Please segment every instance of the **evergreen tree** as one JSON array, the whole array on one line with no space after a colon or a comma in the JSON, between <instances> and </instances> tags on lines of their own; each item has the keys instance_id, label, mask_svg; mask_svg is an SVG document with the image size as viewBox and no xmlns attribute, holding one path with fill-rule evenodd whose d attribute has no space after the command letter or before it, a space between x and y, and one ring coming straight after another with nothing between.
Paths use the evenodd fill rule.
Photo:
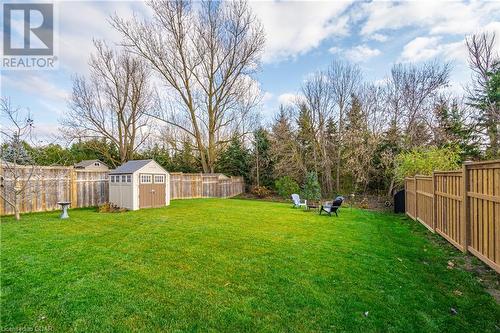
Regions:
<instances>
[{"instance_id":1,"label":"evergreen tree","mask_svg":"<svg viewBox=\"0 0 500 333\"><path fill-rule=\"evenodd\" d=\"M437 127L434 141L437 146L443 148L458 147L462 161L470 159L477 159L480 155L479 138L475 133L474 127L466 125L465 120L457 102L453 101L450 105L445 99L440 99L434 109L437 120Z\"/></svg>"},{"instance_id":2,"label":"evergreen tree","mask_svg":"<svg viewBox=\"0 0 500 333\"><path fill-rule=\"evenodd\" d=\"M311 171L307 173L303 187L301 195L306 199L310 201L319 201L321 198L321 190L317 174L315 171Z\"/></svg>"},{"instance_id":3,"label":"evergreen tree","mask_svg":"<svg viewBox=\"0 0 500 333\"><path fill-rule=\"evenodd\" d=\"M297 142L298 142L302 165L304 170L314 170L318 172L317 160L316 155L316 144L315 135L312 123L312 116L310 111L305 104L300 104L299 114L297 120L298 131L297 136Z\"/></svg>"},{"instance_id":4,"label":"evergreen tree","mask_svg":"<svg viewBox=\"0 0 500 333\"><path fill-rule=\"evenodd\" d=\"M166 169L170 171L173 170L173 166L170 154L168 149L164 145L162 146L156 143L151 147L146 149L140 153L136 154L135 158L144 159L153 159Z\"/></svg>"},{"instance_id":5,"label":"evergreen tree","mask_svg":"<svg viewBox=\"0 0 500 333\"><path fill-rule=\"evenodd\" d=\"M110 142L106 141L106 139L92 139L85 141L80 141L72 145L70 149L70 153L72 157L72 164L76 163L83 160L99 159L106 164L111 167L115 167L120 165L120 160L118 150L116 146Z\"/></svg>"},{"instance_id":6,"label":"evergreen tree","mask_svg":"<svg viewBox=\"0 0 500 333\"><path fill-rule=\"evenodd\" d=\"M252 167L252 173L253 183L259 186L263 186L270 187L274 186L273 165L271 157L270 146L269 133L263 128L261 127L254 131L253 138Z\"/></svg>"},{"instance_id":7,"label":"evergreen tree","mask_svg":"<svg viewBox=\"0 0 500 333\"><path fill-rule=\"evenodd\" d=\"M240 176L244 177L246 183L249 184L250 168L250 155L249 151L245 148L241 139L237 136L233 136L228 147L221 153L219 158L216 164L216 171L224 174L228 176Z\"/></svg>"},{"instance_id":8,"label":"evergreen tree","mask_svg":"<svg viewBox=\"0 0 500 333\"><path fill-rule=\"evenodd\" d=\"M191 143L188 139L183 139L180 150L175 152L172 158L172 171L188 173L194 173L202 171L200 161L194 155L193 151L193 147Z\"/></svg>"},{"instance_id":9,"label":"evergreen tree","mask_svg":"<svg viewBox=\"0 0 500 333\"><path fill-rule=\"evenodd\" d=\"M367 183L371 165L371 159L372 155L371 149L370 134L368 130L368 126L366 117L362 110L361 102L358 97L353 95L350 108L347 110L344 137L345 146L347 147L343 153L345 160L345 164L347 171L352 178L353 187L352 190L356 192L361 185L364 190Z\"/></svg>"},{"instance_id":10,"label":"evergreen tree","mask_svg":"<svg viewBox=\"0 0 500 333\"><path fill-rule=\"evenodd\" d=\"M30 148L28 144L20 138L18 134L14 133L10 139L6 144L2 145L1 155L1 159L7 162L22 165L32 164L32 154L29 153Z\"/></svg>"},{"instance_id":11,"label":"evergreen tree","mask_svg":"<svg viewBox=\"0 0 500 333\"><path fill-rule=\"evenodd\" d=\"M270 140L271 144L270 149L270 153L273 163L273 175L275 179L286 176L290 177L300 184L302 182L304 172L297 142L296 136L292 127L289 114L282 105L279 110L279 111L275 119L270 136Z\"/></svg>"}]
</instances>

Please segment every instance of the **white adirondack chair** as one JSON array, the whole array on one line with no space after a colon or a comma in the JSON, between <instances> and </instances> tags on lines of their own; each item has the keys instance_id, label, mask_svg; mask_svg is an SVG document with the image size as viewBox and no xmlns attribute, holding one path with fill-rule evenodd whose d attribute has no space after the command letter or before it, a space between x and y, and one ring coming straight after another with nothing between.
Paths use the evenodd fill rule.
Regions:
<instances>
[{"instance_id":1,"label":"white adirondack chair","mask_svg":"<svg viewBox=\"0 0 500 333\"><path fill-rule=\"evenodd\" d=\"M291 197L292 197L293 205L294 208L298 208L302 206L305 207L307 206L307 200L304 200L302 203L298 194L292 194Z\"/></svg>"}]
</instances>

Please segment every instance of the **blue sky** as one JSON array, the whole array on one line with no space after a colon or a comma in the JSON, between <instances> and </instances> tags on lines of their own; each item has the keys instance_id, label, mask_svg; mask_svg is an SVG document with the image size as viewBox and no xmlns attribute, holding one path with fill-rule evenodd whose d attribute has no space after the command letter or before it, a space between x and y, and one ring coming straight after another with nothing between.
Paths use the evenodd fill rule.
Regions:
<instances>
[{"instance_id":1,"label":"blue sky","mask_svg":"<svg viewBox=\"0 0 500 333\"><path fill-rule=\"evenodd\" d=\"M356 63L362 68L367 81L380 81L386 77L395 62L419 62L435 59L454 62L454 68L450 90L459 93L462 85L469 81L470 73L466 64L466 54L463 41L466 35L484 30L495 31L500 42L500 2L440 2L436 1L400 2L324 2L312 1L292 2L261 1L249 3L266 30L267 40L261 71L257 77L264 95L261 113L263 121L269 121L281 103L287 103L300 89L300 85L309 74L317 70L325 69L334 58L346 59ZM121 16L148 15L149 11L144 3L137 1L108 1L90 2L62 1L56 3L58 31L56 42L58 47L59 69L52 71L1 71L1 96L9 96L14 104L29 108L34 118L38 133L43 136L57 131L58 121L67 110L67 100L71 90L71 77L76 73L85 74L88 56L92 49L92 38L105 39L110 42L119 42L121 37L107 24L107 18L116 11Z\"/></svg>"}]
</instances>

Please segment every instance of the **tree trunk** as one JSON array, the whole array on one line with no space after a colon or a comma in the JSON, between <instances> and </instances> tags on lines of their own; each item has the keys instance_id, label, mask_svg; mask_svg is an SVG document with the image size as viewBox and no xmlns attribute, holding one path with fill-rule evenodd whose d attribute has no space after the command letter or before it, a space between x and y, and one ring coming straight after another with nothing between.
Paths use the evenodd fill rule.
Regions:
<instances>
[{"instance_id":1,"label":"tree trunk","mask_svg":"<svg viewBox=\"0 0 500 333\"><path fill-rule=\"evenodd\" d=\"M391 181L389 187L388 193L387 194L389 198L392 197L392 193L394 188L394 183L395 181L393 176L391 179Z\"/></svg>"},{"instance_id":2,"label":"tree trunk","mask_svg":"<svg viewBox=\"0 0 500 333\"><path fill-rule=\"evenodd\" d=\"M20 215L19 198L19 194L15 194L14 210L15 212L15 218L18 222L20 219Z\"/></svg>"}]
</instances>

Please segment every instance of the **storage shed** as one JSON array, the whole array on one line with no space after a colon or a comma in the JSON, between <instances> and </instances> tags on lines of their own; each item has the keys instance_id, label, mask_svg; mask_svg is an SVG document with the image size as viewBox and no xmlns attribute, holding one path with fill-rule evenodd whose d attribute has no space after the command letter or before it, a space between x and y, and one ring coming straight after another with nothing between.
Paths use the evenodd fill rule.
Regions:
<instances>
[{"instance_id":1,"label":"storage shed","mask_svg":"<svg viewBox=\"0 0 500 333\"><path fill-rule=\"evenodd\" d=\"M156 161L151 159L147 160L133 160L125 163L109 173L109 202L118 206L131 210L135 210L143 208L160 207L166 206L170 204L170 177L168 172L159 165Z\"/></svg>"}]
</instances>

